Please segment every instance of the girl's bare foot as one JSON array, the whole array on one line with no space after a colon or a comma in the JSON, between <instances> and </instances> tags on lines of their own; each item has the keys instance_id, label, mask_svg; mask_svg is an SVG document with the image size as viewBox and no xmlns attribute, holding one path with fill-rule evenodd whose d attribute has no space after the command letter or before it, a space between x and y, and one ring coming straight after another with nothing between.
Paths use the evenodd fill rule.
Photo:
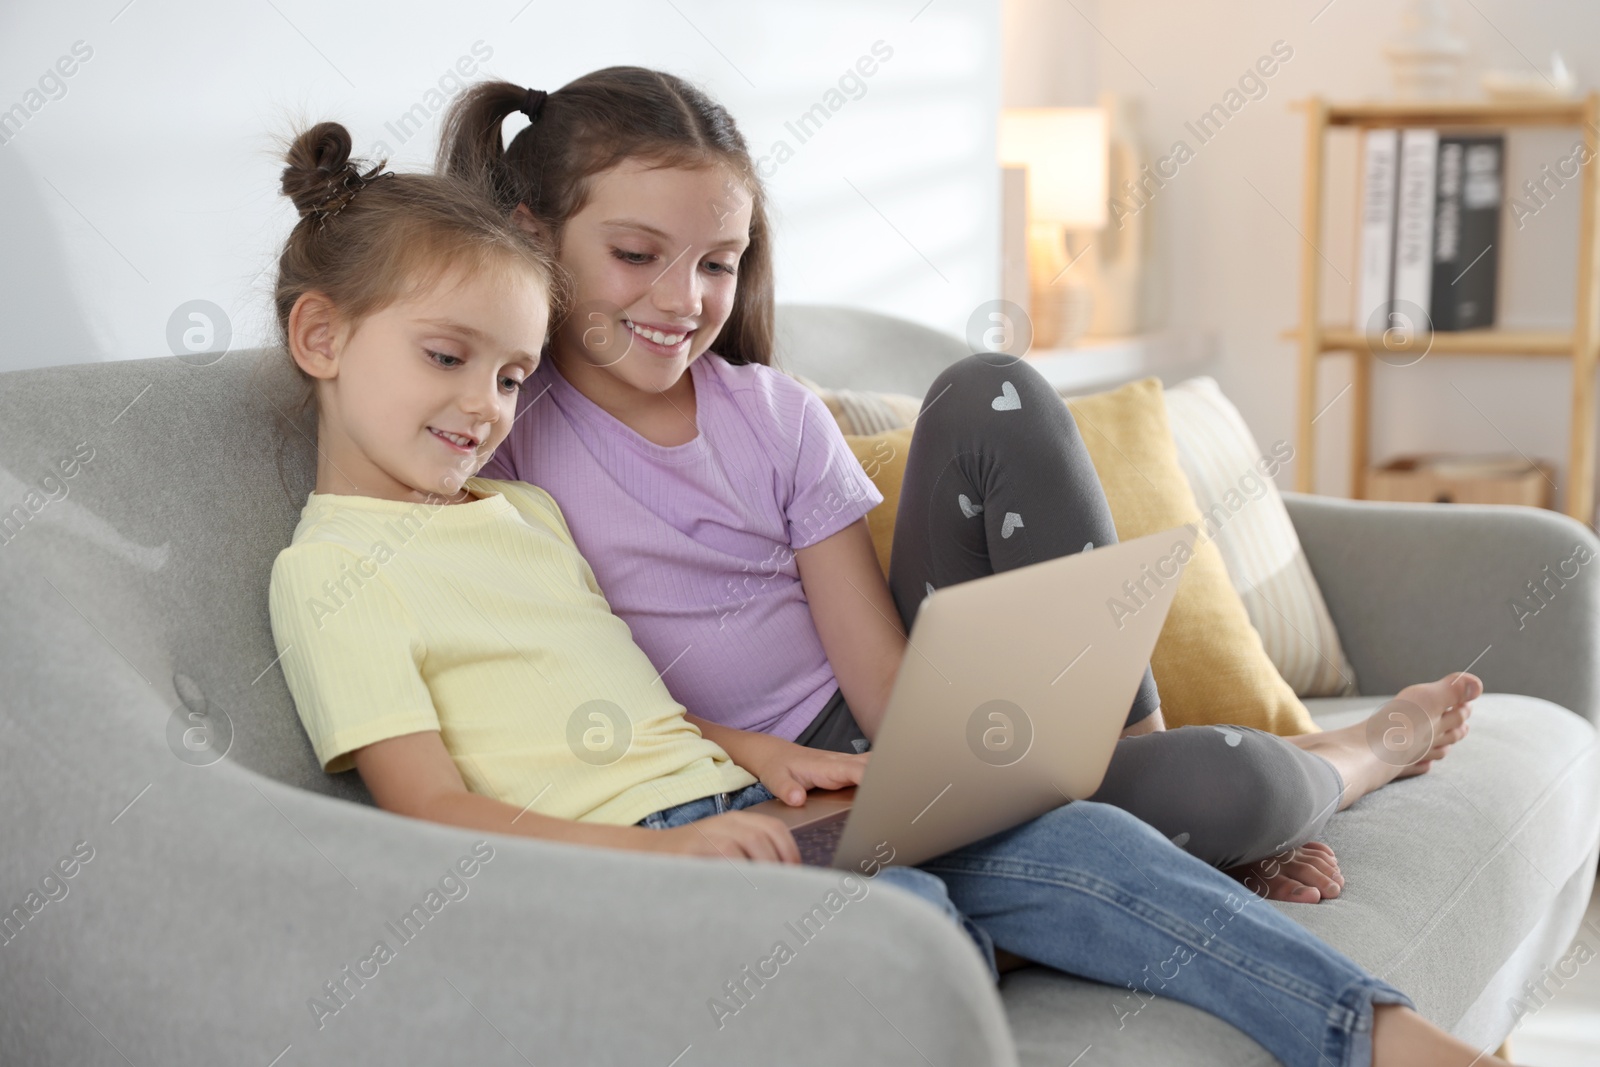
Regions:
<instances>
[{"instance_id":1,"label":"girl's bare foot","mask_svg":"<svg viewBox=\"0 0 1600 1067\"><path fill-rule=\"evenodd\" d=\"M1333 849L1325 843L1313 841L1255 862L1223 870L1257 895L1267 899L1298 903L1316 903L1339 896L1345 883Z\"/></svg>"},{"instance_id":2,"label":"girl's bare foot","mask_svg":"<svg viewBox=\"0 0 1600 1067\"><path fill-rule=\"evenodd\" d=\"M1287 737L1287 741L1330 760L1346 783L1338 808L1342 810L1364 795L1398 778L1424 773L1470 732L1466 720L1471 716L1471 701L1483 692L1482 680L1469 673L1459 672L1432 682L1409 685L1364 722L1337 730Z\"/></svg>"}]
</instances>

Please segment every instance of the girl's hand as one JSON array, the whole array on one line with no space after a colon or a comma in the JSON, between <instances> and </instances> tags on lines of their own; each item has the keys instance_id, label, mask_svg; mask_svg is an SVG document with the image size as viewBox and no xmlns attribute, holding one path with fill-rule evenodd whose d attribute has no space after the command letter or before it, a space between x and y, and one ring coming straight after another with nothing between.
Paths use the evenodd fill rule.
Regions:
<instances>
[{"instance_id":1,"label":"girl's hand","mask_svg":"<svg viewBox=\"0 0 1600 1067\"><path fill-rule=\"evenodd\" d=\"M770 816L744 811L733 811L710 817L673 829L649 831L661 851L677 854L798 864L800 860L798 848L791 833L781 821Z\"/></svg>"},{"instance_id":2,"label":"girl's hand","mask_svg":"<svg viewBox=\"0 0 1600 1067\"><path fill-rule=\"evenodd\" d=\"M804 804L806 791L813 788L836 789L859 784L868 755L838 753L808 748L770 735L722 726L691 714L686 714L686 719L701 731L702 735L724 749L737 765L751 772L780 800L792 806Z\"/></svg>"},{"instance_id":3,"label":"girl's hand","mask_svg":"<svg viewBox=\"0 0 1600 1067\"><path fill-rule=\"evenodd\" d=\"M776 738L768 738L770 745L762 746L753 763L743 763L778 799L791 806L800 806L805 802L806 794L810 789L838 789L860 784L869 754L849 754L813 749Z\"/></svg>"}]
</instances>

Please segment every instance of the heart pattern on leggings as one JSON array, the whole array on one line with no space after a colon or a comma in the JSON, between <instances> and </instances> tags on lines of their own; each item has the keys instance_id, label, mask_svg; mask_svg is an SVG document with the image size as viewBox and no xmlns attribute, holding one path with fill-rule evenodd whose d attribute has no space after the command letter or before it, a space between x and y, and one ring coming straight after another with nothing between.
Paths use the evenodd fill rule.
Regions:
<instances>
[{"instance_id":1,"label":"heart pattern on leggings","mask_svg":"<svg viewBox=\"0 0 1600 1067\"><path fill-rule=\"evenodd\" d=\"M1024 525L1022 518L1017 512L1007 512L1004 517L1002 525L1002 538L1010 538L1016 529Z\"/></svg>"},{"instance_id":2,"label":"heart pattern on leggings","mask_svg":"<svg viewBox=\"0 0 1600 1067\"><path fill-rule=\"evenodd\" d=\"M991 400L991 407L996 411L1016 410L1020 409L1020 398L1015 388L1011 382L1006 381L1002 383L1002 395Z\"/></svg>"},{"instance_id":3,"label":"heart pattern on leggings","mask_svg":"<svg viewBox=\"0 0 1600 1067\"><path fill-rule=\"evenodd\" d=\"M1221 725L1212 727L1224 735L1226 742L1229 747L1237 747L1242 741L1242 734Z\"/></svg>"},{"instance_id":4,"label":"heart pattern on leggings","mask_svg":"<svg viewBox=\"0 0 1600 1067\"><path fill-rule=\"evenodd\" d=\"M969 519L975 517L983 511L983 505L972 503L965 494L958 495L958 502L960 509L965 517Z\"/></svg>"},{"instance_id":5,"label":"heart pattern on leggings","mask_svg":"<svg viewBox=\"0 0 1600 1067\"><path fill-rule=\"evenodd\" d=\"M1173 844L1181 848L1185 846L1189 841L1191 837L1190 832L1182 832L1170 839Z\"/></svg>"}]
</instances>

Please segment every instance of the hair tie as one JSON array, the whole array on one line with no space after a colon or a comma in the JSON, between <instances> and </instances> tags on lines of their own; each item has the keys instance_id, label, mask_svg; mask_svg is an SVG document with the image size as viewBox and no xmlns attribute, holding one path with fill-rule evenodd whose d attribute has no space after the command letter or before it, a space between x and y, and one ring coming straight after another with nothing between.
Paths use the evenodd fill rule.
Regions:
<instances>
[{"instance_id":1,"label":"hair tie","mask_svg":"<svg viewBox=\"0 0 1600 1067\"><path fill-rule=\"evenodd\" d=\"M546 91L529 88L526 92L520 110L524 114L529 118L530 123L537 122L547 99L549 95Z\"/></svg>"}]
</instances>

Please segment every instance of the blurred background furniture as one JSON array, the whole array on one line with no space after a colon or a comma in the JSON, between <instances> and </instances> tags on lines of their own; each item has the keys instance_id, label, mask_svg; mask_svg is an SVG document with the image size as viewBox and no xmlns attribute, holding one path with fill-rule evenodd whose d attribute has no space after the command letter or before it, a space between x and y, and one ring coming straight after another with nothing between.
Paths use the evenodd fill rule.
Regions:
<instances>
[{"instance_id":1,"label":"blurred background furniture","mask_svg":"<svg viewBox=\"0 0 1600 1067\"><path fill-rule=\"evenodd\" d=\"M1600 243L1596 231L1596 180L1593 166L1582 168L1572 327L1561 331L1495 328L1429 332L1422 323L1405 323L1398 340L1392 331L1376 332L1360 321L1347 326L1326 326L1322 306L1324 216L1327 186L1324 139L1330 128L1404 128L1435 127L1486 132L1521 126L1573 127L1579 130L1590 160L1600 156L1600 92L1582 98L1504 102L1421 101L1337 104L1316 96L1304 102L1306 138L1300 277L1300 326L1288 336L1298 341L1300 360L1297 490L1312 490L1316 436L1313 423L1321 413L1317 388L1318 362L1327 353L1349 353L1352 362L1350 472L1351 496L1364 498L1369 477L1373 362L1378 358L1399 360L1409 366L1430 353L1437 356L1562 357L1571 360L1569 452L1564 511L1587 523L1594 508L1596 360L1600 353Z\"/></svg>"}]
</instances>

